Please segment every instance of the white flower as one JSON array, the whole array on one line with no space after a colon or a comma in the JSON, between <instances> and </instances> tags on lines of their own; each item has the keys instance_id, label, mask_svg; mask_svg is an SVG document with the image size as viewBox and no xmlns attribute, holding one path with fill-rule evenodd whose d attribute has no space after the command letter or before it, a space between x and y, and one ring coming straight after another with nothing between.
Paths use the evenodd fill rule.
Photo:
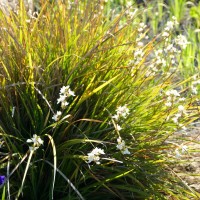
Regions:
<instances>
[{"instance_id":1,"label":"white flower","mask_svg":"<svg viewBox=\"0 0 200 200\"><path fill-rule=\"evenodd\" d=\"M67 86L63 86L60 90L60 94L65 94L65 92L69 89L69 85Z\"/></svg>"},{"instance_id":2,"label":"white flower","mask_svg":"<svg viewBox=\"0 0 200 200\"><path fill-rule=\"evenodd\" d=\"M171 107L172 105L172 103L171 102L167 102L164 104L168 107Z\"/></svg>"},{"instance_id":3,"label":"white flower","mask_svg":"<svg viewBox=\"0 0 200 200\"><path fill-rule=\"evenodd\" d=\"M116 127L117 132L118 131L122 130L121 126L117 124Z\"/></svg>"},{"instance_id":4,"label":"white flower","mask_svg":"<svg viewBox=\"0 0 200 200\"><path fill-rule=\"evenodd\" d=\"M112 115L112 118L117 120L121 117L126 118L127 116L128 114L129 116L129 110L125 104L124 106L120 106L116 109L117 115L116 113L113 117Z\"/></svg>"},{"instance_id":5,"label":"white flower","mask_svg":"<svg viewBox=\"0 0 200 200\"><path fill-rule=\"evenodd\" d=\"M122 141L120 136L117 140L118 144L116 145L117 149L122 150L125 148L125 141L123 139Z\"/></svg>"},{"instance_id":6,"label":"white flower","mask_svg":"<svg viewBox=\"0 0 200 200\"><path fill-rule=\"evenodd\" d=\"M128 148L125 148L122 152L121 150L122 154L126 155L124 154L130 154L130 150L129 152Z\"/></svg>"},{"instance_id":7,"label":"white flower","mask_svg":"<svg viewBox=\"0 0 200 200\"><path fill-rule=\"evenodd\" d=\"M171 64L175 64L176 61L173 59L171 60Z\"/></svg>"},{"instance_id":8,"label":"white flower","mask_svg":"<svg viewBox=\"0 0 200 200\"><path fill-rule=\"evenodd\" d=\"M178 22L176 17L174 16L172 16L172 18L175 24L178 25Z\"/></svg>"},{"instance_id":9,"label":"white flower","mask_svg":"<svg viewBox=\"0 0 200 200\"><path fill-rule=\"evenodd\" d=\"M116 109L117 115L122 116L124 118L128 117L126 116L129 115L129 110L125 104L124 106L120 106Z\"/></svg>"},{"instance_id":10,"label":"white flower","mask_svg":"<svg viewBox=\"0 0 200 200\"><path fill-rule=\"evenodd\" d=\"M176 117L173 117L172 119L175 124L178 124L178 119L180 118Z\"/></svg>"},{"instance_id":11,"label":"white flower","mask_svg":"<svg viewBox=\"0 0 200 200\"><path fill-rule=\"evenodd\" d=\"M125 144L125 141L121 139L123 138L120 137L118 138L117 139L118 144L116 145L117 149L118 149L122 152L121 153L125 155L126 154L130 154L129 150L128 149Z\"/></svg>"},{"instance_id":12,"label":"white flower","mask_svg":"<svg viewBox=\"0 0 200 200\"><path fill-rule=\"evenodd\" d=\"M178 119L182 116L183 112L184 111L178 111L180 112L176 113L172 119L174 122L174 123L178 124ZM182 106L179 108L182 109ZM185 114L185 111L184 112Z\"/></svg>"},{"instance_id":13,"label":"white flower","mask_svg":"<svg viewBox=\"0 0 200 200\"><path fill-rule=\"evenodd\" d=\"M96 164L100 164L100 155L105 154L103 149L97 148L97 147L94 149L89 153L88 154L88 163L93 162L93 160Z\"/></svg>"},{"instance_id":14,"label":"white flower","mask_svg":"<svg viewBox=\"0 0 200 200\"><path fill-rule=\"evenodd\" d=\"M71 96L75 96L74 90L73 92L70 88L68 91L68 95Z\"/></svg>"},{"instance_id":15,"label":"white flower","mask_svg":"<svg viewBox=\"0 0 200 200\"><path fill-rule=\"evenodd\" d=\"M172 30L174 26L174 22L172 21L168 21L166 25L166 26L165 30L168 31Z\"/></svg>"},{"instance_id":16,"label":"white flower","mask_svg":"<svg viewBox=\"0 0 200 200\"><path fill-rule=\"evenodd\" d=\"M143 32L143 30L147 27L144 23L140 23L139 25L138 32Z\"/></svg>"},{"instance_id":17,"label":"white flower","mask_svg":"<svg viewBox=\"0 0 200 200\"><path fill-rule=\"evenodd\" d=\"M166 24L166 28L165 26L164 31L162 34L162 37L168 37L170 35L170 31L172 31L175 25L178 24L176 19L175 18L174 16L172 19L172 21L168 21Z\"/></svg>"},{"instance_id":18,"label":"white flower","mask_svg":"<svg viewBox=\"0 0 200 200\"><path fill-rule=\"evenodd\" d=\"M58 121L60 118L62 114L62 112L61 111L57 111L57 113L53 115L52 119L55 121Z\"/></svg>"},{"instance_id":19,"label":"white flower","mask_svg":"<svg viewBox=\"0 0 200 200\"><path fill-rule=\"evenodd\" d=\"M168 31L172 30L174 27L174 26L178 24L177 20L175 16L173 16L172 19L172 21L168 21L166 25L166 28L164 28Z\"/></svg>"},{"instance_id":20,"label":"white flower","mask_svg":"<svg viewBox=\"0 0 200 200\"><path fill-rule=\"evenodd\" d=\"M172 95L173 96L180 96L180 94L176 91L178 90L170 90L166 92L167 97L168 96Z\"/></svg>"},{"instance_id":21,"label":"white flower","mask_svg":"<svg viewBox=\"0 0 200 200\"><path fill-rule=\"evenodd\" d=\"M134 53L134 57L140 57L141 58L144 54L144 52L140 49L136 50Z\"/></svg>"},{"instance_id":22,"label":"white flower","mask_svg":"<svg viewBox=\"0 0 200 200\"><path fill-rule=\"evenodd\" d=\"M65 109L68 104L69 104L66 100L67 98L71 96L75 96L75 93L71 90L69 86L64 86L60 89L60 93L59 93L60 95L58 99L57 100L57 104L61 103L61 108L64 109ZM53 118L55 121L58 121L61 114L60 112L61 111L57 112L58 113L54 115Z\"/></svg>"},{"instance_id":23,"label":"white flower","mask_svg":"<svg viewBox=\"0 0 200 200\"><path fill-rule=\"evenodd\" d=\"M43 140L38 136L35 134L34 133L33 138L29 139L27 139L27 143L34 143L35 146L39 146L43 144Z\"/></svg>"},{"instance_id":24,"label":"white flower","mask_svg":"<svg viewBox=\"0 0 200 200\"><path fill-rule=\"evenodd\" d=\"M184 106L180 105L178 107L179 112L183 113L184 111L185 113L185 109Z\"/></svg>"},{"instance_id":25,"label":"white flower","mask_svg":"<svg viewBox=\"0 0 200 200\"><path fill-rule=\"evenodd\" d=\"M178 90L171 90L171 94L178 97L181 95L176 91Z\"/></svg>"},{"instance_id":26,"label":"white flower","mask_svg":"<svg viewBox=\"0 0 200 200\"><path fill-rule=\"evenodd\" d=\"M34 150L38 149L41 144L42 146L44 141L40 138L40 137L35 134L34 133L33 138L29 139L28 138L26 142L29 143L33 143L33 146L30 146L29 149L33 151Z\"/></svg>"},{"instance_id":27,"label":"white flower","mask_svg":"<svg viewBox=\"0 0 200 200\"><path fill-rule=\"evenodd\" d=\"M60 95L60 96L57 100L57 104L64 102L66 100L67 96L64 94L65 95Z\"/></svg>"},{"instance_id":28,"label":"white flower","mask_svg":"<svg viewBox=\"0 0 200 200\"><path fill-rule=\"evenodd\" d=\"M183 35L178 35L176 39L175 40L176 44L177 44L183 49L184 49L188 46L186 45L189 44L189 42L188 42L186 37Z\"/></svg>"},{"instance_id":29,"label":"white flower","mask_svg":"<svg viewBox=\"0 0 200 200\"><path fill-rule=\"evenodd\" d=\"M128 8L129 7L132 6L133 2L132 4L132 1L128 1L126 4Z\"/></svg>"},{"instance_id":30,"label":"white flower","mask_svg":"<svg viewBox=\"0 0 200 200\"><path fill-rule=\"evenodd\" d=\"M61 103L61 107L62 109L66 108L67 105L68 107L69 103L66 101L65 101Z\"/></svg>"},{"instance_id":31,"label":"white flower","mask_svg":"<svg viewBox=\"0 0 200 200\"><path fill-rule=\"evenodd\" d=\"M170 52L171 50L172 48L173 50L173 44L169 44L165 49L164 51L166 52Z\"/></svg>"},{"instance_id":32,"label":"white flower","mask_svg":"<svg viewBox=\"0 0 200 200\"><path fill-rule=\"evenodd\" d=\"M94 161L95 162L98 164L100 164L99 159L100 161L100 157L95 155L96 154L90 153L88 153L88 163L90 163Z\"/></svg>"},{"instance_id":33,"label":"white flower","mask_svg":"<svg viewBox=\"0 0 200 200\"><path fill-rule=\"evenodd\" d=\"M178 101L185 101L185 98L183 97L181 98L179 98Z\"/></svg>"},{"instance_id":34,"label":"white flower","mask_svg":"<svg viewBox=\"0 0 200 200\"><path fill-rule=\"evenodd\" d=\"M169 33L167 32L163 32L162 35L164 37L168 37L169 35Z\"/></svg>"},{"instance_id":35,"label":"white flower","mask_svg":"<svg viewBox=\"0 0 200 200\"><path fill-rule=\"evenodd\" d=\"M139 42L138 41L137 46L141 47L145 45L144 44L143 42Z\"/></svg>"},{"instance_id":36,"label":"white flower","mask_svg":"<svg viewBox=\"0 0 200 200\"><path fill-rule=\"evenodd\" d=\"M118 120L119 118L120 117L116 114L117 115L113 115L112 118Z\"/></svg>"},{"instance_id":37,"label":"white flower","mask_svg":"<svg viewBox=\"0 0 200 200\"><path fill-rule=\"evenodd\" d=\"M180 118L182 116L182 112L179 112L175 114L175 117Z\"/></svg>"},{"instance_id":38,"label":"white flower","mask_svg":"<svg viewBox=\"0 0 200 200\"><path fill-rule=\"evenodd\" d=\"M163 51L162 49L159 49L155 51L155 55L158 56L162 55Z\"/></svg>"},{"instance_id":39,"label":"white flower","mask_svg":"<svg viewBox=\"0 0 200 200\"><path fill-rule=\"evenodd\" d=\"M95 155L105 154L103 149L96 147L97 148L93 149L92 153L97 154Z\"/></svg>"},{"instance_id":40,"label":"white flower","mask_svg":"<svg viewBox=\"0 0 200 200\"><path fill-rule=\"evenodd\" d=\"M70 89L69 85L67 86L63 86L60 90L60 95L63 95L68 97L73 96L75 96L75 93Z\"/></svg>"},{"instance_id":41,"label":"white flower","mask_svg":"<svg viewBox=\"0 0 200 200\"><path fill-rule=\"evenodd\" d=\"M193 94L197 95L198 93L197 87L196 87L192 85L191 87L192 91Z\"/></svg>"},{"instance_id":42,"label":"white flower","mask_svg":"<svg viewBox=\"0 0 200 200\"><path fill-rule=\"evenodd\" d=\"M172 59L174 59L176 57L173 55L168 56Z\"/></svg>"},{"instance_id":43,"label":"white flower","mask_svg":"<svg viewBox=\"0 0 200 200\"><path fill-rule=\"evenodd\" d=\"M146 25L142 22L138 25L141 27L146 27Z\"/></svg>"},{"instance_id":44,"label":"white flower","mask_svg":"<svg viewBox=\"0 0 200 200\"><path fill-rule=\"evenodd\" d=\"M149 66L152 72L158 72L158 68L157 70L156 66L150 65L152 66Z\"/></svg>"}]
</instances>

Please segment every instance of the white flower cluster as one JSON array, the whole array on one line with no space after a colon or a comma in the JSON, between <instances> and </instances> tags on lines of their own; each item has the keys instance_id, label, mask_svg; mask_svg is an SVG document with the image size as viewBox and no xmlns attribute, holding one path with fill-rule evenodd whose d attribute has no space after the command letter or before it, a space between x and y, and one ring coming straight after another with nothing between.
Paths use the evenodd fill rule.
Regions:
<instances>
[{"instance_id":1,"label":"white flower cluster","mask_svg":"<svg viewBox=\"0 0 200 200\"><path fill-rule=\"evenodd\" d=\"M163 57L163 53L164 53L162 49L159 49L154 51L155 55L154 61L153 63L149 65L148 71L146 73L146 77L149 77L150 75L154 76L156 73L157 71L158 73L158 67L161 66L165 67L167 63L166 62L166 61Z\"/></svg>"},{"instance_id":2,"label":"white flower cluster","mask_svg":"<svg viewBox=\"0 0 200 200\"><path fill-rule=\"evenodd\" d=\"M167 45L164 51L165 51L166 55L168 55L168 57L169 57L172 64L175 64L176 59L175 61L175 59L177 55L181 53L181 51L176 48L173 44L168 44L170 45Z\"/></svg>"},{"instance_id":3,"label":"white flower cluster","mask_svg":"<svg viewBox=\"0 0 200 200\"><path fill-rule=\"evenodd\" d=\"M58 121L61 117L62 113L61 111L57 111L53 116L52 118L54 121Z\"/></svg>"},{"instance_id":4,"label":"white flower cluster","mask_svg":"<svg viewBox=\"0 0 200 200\"><path fill-rule=\"evenodd\" d=\"M131 64L137 65L142 61L144 54L145 54L143 50L139 48L140 49L136 49L134 53L134 60L131 61ZM140 45L142 45L142 43L140 42L137 43Z\"/></svg>"},{"instance_id":5,"label":"white flower cluster","mask_svg":"<svg viewBox=\"0 0 200 200\"><path fill-rule=\"evenodd\" d=\"M118 131L122 130L121 126L117 124L116 127L117 132Z\"/></svg>"},{"instance_id":6,"label":"white flower cluster","mask_svg":"<svg viewBox=\"0 0 200 200\"><path fill-rule=\"evenodd\" d=\"M146 74L146 77L153 76L158 72L160 67L162 68L167 66L167 63L174 64L176 63L176 59L181 53L181 49L185 49L187 45L189 43L186 38L186 37L182 35L178 35L171 44L168 41L170 33L171 32L173 28L177 23L175 18L173 18L173 21L169 21L166 26L165 30L162 36L164 37L164 41L166 41L164 48L164 49L165 50L161 49L154 50L155 57L154 55L153 61L148 67ZM168 72L168 69L165 75L169 76L178 68L171 66ZM142 55L140 54L143 52L137 51L136 51L136 56ZM141 61L142 57L141 58L139 61Z\"/></svg>"},{"instance_id":7,"label":"white flower cluster","mask_svg":"<svg viewBox=\"0 0 200 200\"><path fill-rule=\"evenodd\" d=\"M161 50L155 51L155 64L158 65L166 66L167 61L168 61L172 64L175 64L177 56L180 55L181 51L180 49L185 49L187 45L189 43L184 35L179 35L174 39L173 43L168 43L170 34L178 23L175 17L172 17L172 20L167 22L163 32L161 35L167 43L166 44L165 48L164 46L164 51ZM174 72L175 70L175 68L171 67L169 71ZM168 58L167 60L163 59L163 55L167 55L165 56ZM152 68L151 66L150 70L153 69L152 71L155 71L156 67ZM166 73L170 75L172 73Z\"/></svg>"},{"instance_id":8,"label":"white flower cluster","mask_svg":"<svg viewBox=\"0 0 200 200\"><path fill-rule=\"evenodd\" d=\"M129 108L128 110L127 105L123 105L125 106L121 106L117 107L116 112L117 113L113 116L112 117L113 119L118 120L122 117L122 118L126 118L129 114ZM116 146L118 150L119 149L122 153L123 154L130 154L129 150L128 149L125 144L125 141L119 136L117 140L117 144L118 143ZM118 134L120 133L118 132L122 130L122 129L120 125L114 123L114 126Z\"/></svg>"},{"instance_id":9,"label":"white flower cluster","mask_svg":"<svg viewBox=\"0 0 200 200\"><path fill-rule=\"evenodd\" d=\"M138 58L136 57L140 55L143 56L144 56L144 52L142 51L142 47L144 47L144 42L143 44L142 39L146 39L146 41L149 37L146 35L146 31L147 25L143 24L145 23L140 23L138 29L137 29L139 34L138 35L136 39L137 44L136 46L138 49L137 48L134 54L134 58ZM141 59L139 56L138 59Z\"/></svg>"},{"instance_id":10,"label":"white flower cluster","mask_svg":"<svg viewBox=\"0 0 200 200\"><path fill-rule=\"evenodd\" d=\"M101 149L97 147L94 149L89 153L88 154L88 163L95 162L96 164L100 164L100 155L101 155L105 154L103 149Z\"/></svg>"},{"instance_id":11,"label":"white flower cluster","mask_svg":"<svg viewBox=\"0 0 200 200\"><path fill-rule=\"evenodd\" d=\"M185 49L189 43L186 38L186 37L182 35L179 35L175 38L174 43L175 44L168 44L165 49L164 52L165 50L166 55L168 55L168 57L169 57L172 64L175 64L176 60L174 59L178 56L176 55L180 55L181 51L180 48L183 49ZM177 46L178 44L179 48L174 46Z\"/></svg>"},{"instance_id":12,"label":"white flower cluster","mask_svg":"<svg viewBox=\"0 0 200 200\"><path fill-rule=\"evenodd\" d=\"M125 106L120 106L116 109L116 113L113 117L112 115L112 118L118 120L122 117L122 118L126 118L129 114L129 108L128 110L127 105L123 105Z\"/></svg>"},{"instance_id":13,"label":"white flower cluster","mask_svg":"<svg viewBox=\"0 0 200 200\"><path fill-rule=\"evenodd\" d=\"M134 59L129 62L131 63L129 64L134 65L134 66L132 70L132 76L134 73L134 67L141 63L142 59L143 60L145 53L143 50L144 44L142 40L144 39L148 39L148 35L147 37L145 30L146 32L146 27L147 27L144 23L140 23L138 29L137 28L138 32L138 35L136 39L136 46L135 50L133 54L134 54Z\"/></svg>"},{"instance_id":14,"label":"white flower cluster","mask_svg":"<svg viewBox=\"0 0 200 200\"><path fill-rule=\"evenodd\" d=\"M68 86L64 86L60 89L59 98L57 100L57 104L60 104L61 102L61 108L64 109L65 109L68 104L69 106L69 102L67 102L67 99L72 96L75 96L75 93L71 90L69 84ZM62 112L61 111L57 111L53 116L52 118L54 121L58 121L60 118L62 114Z\"/></svg>"},{"instance_id":15,"label":"white flower cluster","mask_svg":"<svg viewBox=\"0 0 200 200\"><path fill-rule=\"evenodd\" d=\"M184 97L180 97L180 93L176 90L169 90L166 92L167 98L167 102L164 104L168 107L170 107L175 104L179 102L180 104L180 102L184 102L185 100L185 98ZM185 129L185 127L183 125L179 123L179 119L184 115L187 115L187 112L184 106L183 105L179 105L178 108L178 112L172 116L172 118L171 118L173 122L183 129ZM169 119L170 117L168 117L168 121Z\"/></svg>"},{"instance_id":16,"label":"white flower cluster","mask_svg":"<svg viewBox=\"0 0 200 200\"><path fill-rule=\"evenodd\" d=\"M166 62L163 58L163 50L161 49L157 49L159 50L155 50L154 54L155 53L156 60L156 64L158 65L162 64L164 67L166 64Z\"/></svg>"},{"instance_id":17,"label":"white flower cluster","mask_svg":"<svg viewBox=\"0 0 200 200\"><path fill-rule=\"evenodd\" d=\"M143 24L145 23L140 23L138 28L138 32L141 33L145 32L144 31L147 26L148 25Z\"/></svg>"},{"instance_id":18,"label":"white flower cluster","mask_svg":"<svg viewBox=\"0 0 200 200\"><path fill-rule=\"evenodd\" d=\"M165 28L164 27L164 32L162 33L162 37L169 37L170 33L174 28L177 24L178 26L178 23L176 17L173 16L172 19L172 21L168 21Z\"/></svg>"},{"instance_id":19,"label":"white flower cluster","mask_svg":"<svg viewBox=\"0 0 200 200\"><path fill-rule=\"evenodd\" d=\"M176 39L175 38L175 43L181 47L183 49L185 49L189 43L187 40L187 38L183 35L178 35Z\"/></svg>"},{"instance_id":20,"label":"white flower cluster","mask_svg":"<svg viewBox=\"0 0 200 200\"><path fill-rule=\"evenodd\" d=\"M126 146L125 143L124 139L123 141L121 137L120 136L117 140L118 143L116 147L118 148L116 149L119 149L122 153L122 154L126 155L124 154L130 154L130 152Z\"/></svg>"},{"instance_id":21,"label":"white flower cluster","mask_svg":"<svg viewBox=\"0 0 200 200\"><path fill-rule=\"evenodd\" d=\"M153 64L150 64L148 69L147 70L145 75L146 77L153 76L158 72L158 70L157 65L156 65L152 63Z\"/></svg>"},{"instance_id":22,"label":"white flower cluster","mask_svg":"<svg viewBox=\"0 0 200 200\"><path fill-rule=\"evenodd\" d=\"M178 96L179 97L180 96L179 92L176 90L169 90L166 92L167 98L167 102L164 104L168 107L171 107L173 103L174 103Z\"/></svg>"},{"instance_id":23,"label":"white flower cluster","mask_svg":"<svg viewBox=\"0 0 200 200\"><path fill-rule=\"evenodd\" d=\"M138 12L138 8L132 7L133 3L132 1L128 1L125 6L127 7L125 8L127 8L125 12L127 17L127 18L132 19L133 19L133 18L136 14Z\"/></svg>"},{"instance_id":24,"label":"white flower cluster","mask_svg":"<svg viewBox=\"0 0 200 200\"><path fill-rule=\"evenodd\" d=\"M196 95L198 94L198 86L200 83L200 79L197 80L197 76L194 76L193 80L194 78L194 81L192 81L191 89L193 94Z\"/></svg>"},{"instance_id":25,"label":"white flower cluster","mask_svg":"<svg viewBox=\"0 0 200 200\"><path fill-rule=\"evenodd\" d=\"M131 1L127 1L126 4L127 8L128 7L132 6L133 2Z\"/></svg>"},{"instance_id":26,"label":"white flower cluster","mask_svg":"<svg viewBox=\"0 0 200 200\"><path fill-rule=\"evenodd\" d=\"M174 116L172 119L174 123L178 124L180 126L179 122L179 118L183 116L183 115L187 115L187 113L184 107L185 106L179 105L178 107L178 111Z\"/></svg>"},{"instance_id":27,"label":"white flower cluster","mask_svg":"<svg viewBox=\"0 0 200 200\"><path fill-rule=\"evenodd\" d=\"M40 137L35 134L34 133L33 138L29 139L28 138L26 142L29 143L33 143L33 145L31 146L29 146L30 151L38 150L37 149L41 146L39 145L43 145L43 141L44 142Z\"/></svg>"},{"instance_id":28,"label":"white flower cluster","mask_svg":"<svg viewBox=\"0 0 200 200\"><path fill-rule=\"evenodd\" d=\"M69 85L67 86L63 86L60 90L59 96L60 94L60 96L57 100L57 104L61 103L61 106L63 109L69 104L66 100L67 98L71 96L75 96L75 93L71 90Z\"/></svg>"}]
</instances>

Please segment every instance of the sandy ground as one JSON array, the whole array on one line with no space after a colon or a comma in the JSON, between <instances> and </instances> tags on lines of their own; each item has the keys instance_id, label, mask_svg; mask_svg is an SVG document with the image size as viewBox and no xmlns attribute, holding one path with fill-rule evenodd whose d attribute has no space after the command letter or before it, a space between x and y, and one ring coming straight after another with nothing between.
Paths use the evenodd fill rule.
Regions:
<instances>
[{"instance_id":1,"label":"sandy ground","mask_svg":"<svg viewBox=\"0 0 200 200\"><path fill-rule=\"evenodd\" d=\"M173 170L189 187L200 193L200 125L199 123L197 127L197 125L191 129L190 128L187 132L186 130L187 135L180 132L176 134L178 135L175 135L179 137L184 137L187 141L182 142L188 147L188 148L187 152L183 155L182 154L181 159L184 161L174 167Z\"/></svg>"}]
</instances>

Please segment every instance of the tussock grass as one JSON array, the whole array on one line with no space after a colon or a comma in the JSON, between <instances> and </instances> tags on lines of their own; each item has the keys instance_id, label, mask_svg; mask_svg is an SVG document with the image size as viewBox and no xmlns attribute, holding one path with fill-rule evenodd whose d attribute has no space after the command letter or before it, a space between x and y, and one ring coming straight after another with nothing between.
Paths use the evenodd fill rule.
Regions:
<instances>
[{"instance_id":1,"label":"tussock grass","mask_svg":"<svg viewBox=\"0 0 200 200\"><path fill-rule=\"evenodd\" d=\"M144 41L149 29L144 29L141 35L138 17L126 19L126 12L109 17L109 12L105 14L103 9L104 3L97 1L87 1L72 3L46 3L42 5L41 10L37 18L30 18L27 14L21 1L19 14L11 13L8 17L1 13L0 48L1 57L0 66L0 135L2 139L1 173L7 177L2 190L2 199L4 199L5 187L8 192L6 196L27 199L126 199L168 199L172 197L179 199L198 198L199 194L181 182L173 173L169 166L177 162L176 153L181 151L182 146L167 142L168 138L186 125L199 118L199 114L195 104L198 94L192 94L191 88L186 86L190 84L191 78L184 80L179 76L179 71L170 70L173 66L171 60L167 60L167 65L158 65L156 71L152 68L152 64L156 66L154 52L163 44L164 48L167 44L166 40L159 35L149 40L141 47L138 42ZM70 104L62 108L58 100L62 95L62 86L69 86L71 92L64 99ZM95 155L97 160L89 161L89 156L93 156L95 147L99 152ZM168 91L176 91L179 95L172 94ZM180 101L181 96L185 98L184 102ZM176 63L181 58L179 54ZM165 104L171 102L171 107ZM175 121L176 114L180 115Z\"/></svg>"}]
</instances>

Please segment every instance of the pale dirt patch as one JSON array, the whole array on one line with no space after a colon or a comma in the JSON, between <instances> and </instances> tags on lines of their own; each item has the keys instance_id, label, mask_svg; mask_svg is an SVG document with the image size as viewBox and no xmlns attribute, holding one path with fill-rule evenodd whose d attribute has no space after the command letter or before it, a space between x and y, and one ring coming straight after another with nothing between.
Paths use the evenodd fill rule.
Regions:
<instances>
[{"instance_id":1,"label":"pale dirt patch","mask_svg":"<svg viewBox=\"0 0 200 200\"><path fill-rule=\"evenodd\" d=\"M181 141L188 147L188 151L183 155L182 154L181 159L184 161L179 164L175 165L172 170L190 187L199 193L200 193L200 125L193 127L195 128L189 129L186 133L188 134L186 135L181 132L175 134L180 138L180 137L184 137L187 141Z\"/></svg>"}]
</instances>

